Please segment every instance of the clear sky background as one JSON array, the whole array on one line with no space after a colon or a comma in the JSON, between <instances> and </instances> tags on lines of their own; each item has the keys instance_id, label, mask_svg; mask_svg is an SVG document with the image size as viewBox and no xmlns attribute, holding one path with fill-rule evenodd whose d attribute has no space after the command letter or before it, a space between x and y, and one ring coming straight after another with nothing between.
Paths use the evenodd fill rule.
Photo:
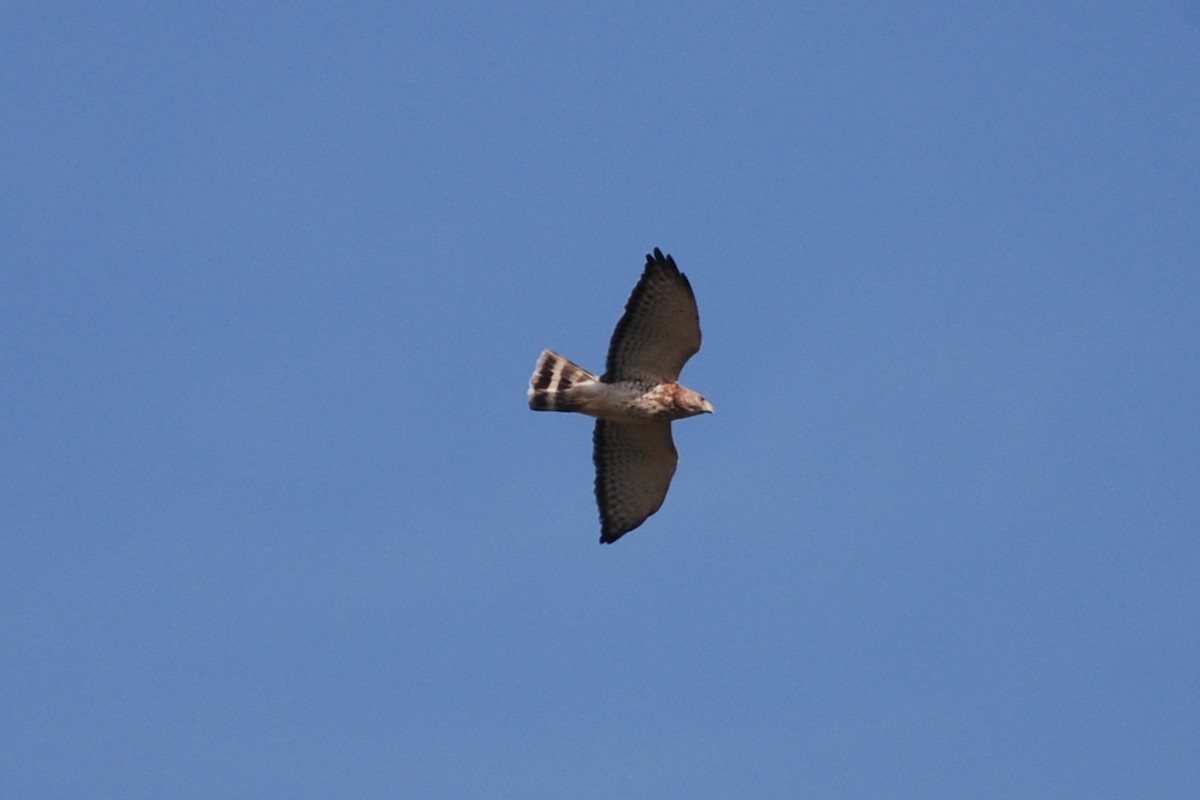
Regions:
<instances>
[{"instance_id":1,"label":"clear sky background","mask_svg":"<svg viewBox=\"0 0 1200 800\"><path fill-rule=\"evenodd\" d=\"M924 3L323 4L14 2L0 12L0 472L0 795L13 798L448 797L1197 798L1200 788L1200 8L1194 3ZM529 412L526 382L543 347L600 370L612 327L653 246L673 254L698 296L706 345L682 375L718 412L675 425L681 463L663 510L614 546L599 546L587 418Z\"/></svg>"}]
</instances>

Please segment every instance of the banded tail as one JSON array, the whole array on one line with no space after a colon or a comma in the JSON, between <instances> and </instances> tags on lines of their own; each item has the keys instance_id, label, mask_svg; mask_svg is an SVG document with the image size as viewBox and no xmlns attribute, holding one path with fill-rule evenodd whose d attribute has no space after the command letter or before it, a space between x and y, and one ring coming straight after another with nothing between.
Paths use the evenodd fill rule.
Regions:
<instances>
[{"instance_id":1,"label":"banded tail","mask_svg":"<svg viewBox=\"0 0 1200 800\"><path fill-rule=\"evenodd\" d=\"M598 377L550 350L546 350L541 353L530 381L528 399L530 408L539 411L557 411L568 412L581 410L585 398L573 390L599 381Z\"/></svg>"}]
</instances>

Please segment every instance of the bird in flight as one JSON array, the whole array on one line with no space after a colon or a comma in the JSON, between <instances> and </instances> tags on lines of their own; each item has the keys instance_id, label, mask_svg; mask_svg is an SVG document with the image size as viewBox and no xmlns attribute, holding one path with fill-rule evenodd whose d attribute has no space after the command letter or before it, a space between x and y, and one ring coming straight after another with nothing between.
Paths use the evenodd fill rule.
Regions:
<instances>
[{"instance_id":1,"label":"bird in flight","mask_svg":"<svg viewBox=\"0 0 1200 800\"><path fill-rule=\"evenodd\" d=\"M646 266L610 339L605 375L598 377L550 350L542 351L530 381L527 398L531 409L538 411L578 412L597 418L593 434L593 459L596 470L595 489L601 525L600 543L611 543L639 526L662 506L679 459L671 434L671 421L714 411L712 405L702 396L676 382L686 361L700 349L701 339L696 301L690 283L671 257L657 248L646 256Z\"/></svg>"}]
</instances>

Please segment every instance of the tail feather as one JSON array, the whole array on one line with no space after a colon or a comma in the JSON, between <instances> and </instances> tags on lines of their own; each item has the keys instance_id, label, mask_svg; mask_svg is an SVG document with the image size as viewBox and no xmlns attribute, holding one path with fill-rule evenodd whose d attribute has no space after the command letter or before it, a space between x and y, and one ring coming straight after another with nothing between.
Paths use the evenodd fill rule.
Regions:
<instances>
[{"instance_id":1,"label":"tail feather","mask_svg":"<svg viewBox=\"0 0 1200 800\"><path fill-rule=\"evenodd\" d=\"M586 384L598 381L598 377L550 350L544 350L540 356L530 381L528 396L530 409L541 411L578 411L582 406L583 397L571 390Z\"/></svg>"}]
</instances>

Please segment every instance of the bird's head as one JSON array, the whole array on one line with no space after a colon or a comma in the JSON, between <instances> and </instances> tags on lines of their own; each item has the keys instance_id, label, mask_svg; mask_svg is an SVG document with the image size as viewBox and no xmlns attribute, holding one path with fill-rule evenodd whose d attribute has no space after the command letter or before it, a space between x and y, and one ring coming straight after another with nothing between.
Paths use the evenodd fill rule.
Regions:
<instances>
[{"instance_id":1,"label":"bird's head","mask_svg":"<svg viewBox=\"0 0 1200 800\"><path fill-rule=\"evenodd\" d=\"M680 416L685 417L706 413L714 413L714 409L711 403L698 393L680 386L675 393L674 404Z\"/></svg>"}]
</instances>

